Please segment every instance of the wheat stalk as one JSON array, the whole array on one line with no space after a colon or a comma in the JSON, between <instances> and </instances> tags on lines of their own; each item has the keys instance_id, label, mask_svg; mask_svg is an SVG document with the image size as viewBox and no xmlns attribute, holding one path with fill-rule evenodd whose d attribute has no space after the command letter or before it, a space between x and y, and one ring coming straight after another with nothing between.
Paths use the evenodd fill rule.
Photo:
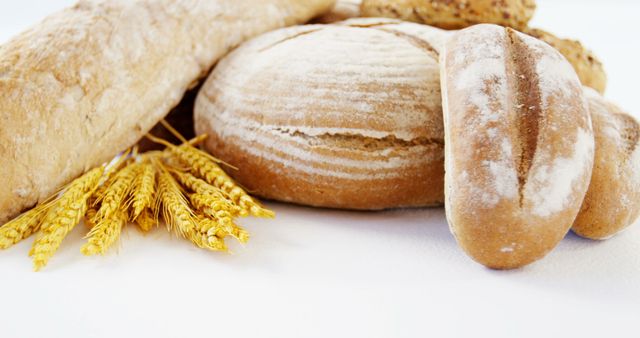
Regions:
<instances>
[{"instance_id":1,"label":"wheat stalk","mask_svg":"<svg viewBox=\"0 0 640 338\"><path fill-rule=\"evenodd\" d=\"M39 230L43 217L50 206L49 204L41 204L24 213L18 217L0 227L0 249L6 249L27 238Z\"/></svg>"},{"instance_id":2,"label":"wheat stalk","mask_svg":"<svg viewBox=\"0 0 640 338\"><path fill-rule=\"evenodd\" d=\"M120 170L113 178L109 185L104 189L104 195L100 196L101 200L101 205L95 218L96 225L100 225L102 221L112 218L119 210L124 203L127 196L138 173L141 165L137 163L132 163Z\"/></svg>"},{"instance_id":3,"label":"wheat stalk","mask_svg":"<svg viewBox=\"0 0 640 338\"><path fill-rule=\"evenodd\" d=\"M155 191L155 179L156 171L154 166L150 163L143 163L139 175L134 179L133 186L131 193L132 197L132 214L131 219L135 220L145 209L153 204Z\"/></svg>"},{"instance_id":4,"label":"wheat stalk","mask_svg":"<svg viewBox=\"0 0 640 338\"><path fill-rule=\"evenodd\" d=\"M109 248L117 241L120 236L123 227L127 224L128 218L126 211L119 209L110 216L94 226L87 236L88 242L81 248L81 252L87 256L100 254L104 255Z\"/></svg>"},{"instance_id":5,"label":"wheat stalk","mask_svg":"<svg viewBox=\"0 0 640 338\"><path fill-rule=\"evenodd\" d=\"M266 217L271 218L275 216L273 212L263 207L240 187L222 170L218 164L216 159L202 151L195 148L189 143L187 143L177 146L166 143L167 147L167 151L175 156L186 165L193 169L197 175L211 185L225 192L234 203L240 207L244 212L257 217Z\"/></svg>"},{"instance_id":6,"label":"wheat stalk","mask_svg":"<svg viewBox=\"0 0 640 338\"><path fill-rule=\"evenodd\" d=\"M50 208L44 217L40 230L29 254L33 257L34 269L38 271L47 264L49 260L57 250L65 237L80 221L85 214L90 196L94 193L104 172L104 166L91 170L72 182L64 191L57 200L54 200Z\"/></svg>"}]
</instances>

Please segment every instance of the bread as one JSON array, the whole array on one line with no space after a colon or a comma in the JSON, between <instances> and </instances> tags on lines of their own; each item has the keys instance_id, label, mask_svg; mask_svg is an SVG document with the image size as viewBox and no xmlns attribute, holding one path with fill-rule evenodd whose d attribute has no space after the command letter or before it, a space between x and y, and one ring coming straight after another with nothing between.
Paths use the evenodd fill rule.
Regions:
<instances>
[{"instance_id":1,"label":"bread","mask_svg":"<svg viewBox=\"0 0 640 338\"><path fill-rule=\"evenodd\" d=\"M475 260L491 268L506 269L521 267L546 255L565 236L578 213L587 189L593 165L594 141L590 118L580 82L571 66L561 54L548 45L527 35L495 25L479 25L457 32L446 44L440 59L445 133L445 209L451 229L461 247Z\"/></svg>"},{"instance_id":2,"label":"bread","mask_svg":"<svg viewBox=\"0 0 640 338\"><path fill-rule=\"evenodd\" d=\"M317 18L312 22L316 23L320 23L327 24L345 20L347 19L359 17L360 15L360 7L362 0L338 0L333 8L328 12Z\"/></svg>"},{"instance_id":3,"label":"bread","mask_svg":"<svg viewBox=\"0 0 640 338\"><path fill-rule=\"evenodd\" d=\"M595 159L593 173L588 191L572 229L578 235L592 239L605 239L610 237L634 223L640 213L640 128L638 121L607 100L590 88L585 88L585 94L589 103L595 138Z\"/></svg>"},{"instance_id":4,"label":"bread","mask_svg":"<svg viewBox=\"0 0 640 338\"><path fill-rule=\"evenodd\" d=\"M196 134L210 134L205 146L213 155L241 169L231 172L235 179L255 194L266 198L312 206L368 210L442 204L443 191L443 129L439 79L438 52L447 32L426 26L383 19L355 19L336 25L310 25L275 31L249 41L221 60L203 86L196 100L195 115Z\"/></svg>"},{"instance_id":5,"label":"bread","mask_svg":"<svg viewBox=\"0 0 640 338\"><path fill-rule=\"evenodd\" d=\"M562 54L563 54L572 65L577 73L583 85L593 88L602 94L606 91L607 77L603 65L599 60L592 52L582 45L579 41L559 38L552 34L539 29L528 28L523 31L527 34L542 40L546 42L558 50Z\"/></svg>"},{"instance_id":6,"label":"bread","mask_svg":"<svg viewBox=\"0 0 640 338\"><path fill-rule=\"evenodd\" d=\"M491 23L521 29L525 28L535 12L536 5L534 0L403 0L363 0L361 7L362 15L368 17L383 17L396 18L430 25L447 29L458 29L481 23Z\"/></svg>"},{"instance_id":7,"label":"bread","mask_svg":"<svg viewBox=\"0 0 640 338\"><path fill-rule=\"evenodd\" d=\"M334 0L140 0L136 1L120 0L87 0L49 17L36 26L19 35L0 48L0 156L3 160L0 173L0 223L41 201L82 172L103 162L134 143L179 102L183 94L207 73L216 60L245 39L275 28L307 21L332 7Z\"/></svg>"}]
</instances>

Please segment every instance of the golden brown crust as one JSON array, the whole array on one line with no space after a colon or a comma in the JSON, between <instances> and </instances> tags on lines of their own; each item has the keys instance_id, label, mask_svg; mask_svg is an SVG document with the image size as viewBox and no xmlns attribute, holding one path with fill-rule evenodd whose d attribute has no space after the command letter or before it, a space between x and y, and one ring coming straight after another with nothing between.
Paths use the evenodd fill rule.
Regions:
<instances>
[{"instance_id":1,"label":"golden brown crust","mask_svg":"<svg viewBox=\"0 0 640 338\"><path fill-rule=\"evenodd\" d=\"M534 0L399 0L363 0L361 7L362 15L368 17L383 17L396 18L430 25L446 29L459 29L482 23L491 23L514 28L519 30L525 28L535 11L536 5Z\"/></svg>"},{"instance_id":2,"label":"golden brown crust","mask_svg":"<svg viewBox=\"0 0 640 338\"><path fill-rule=\"evenodd\" d=\"M602 94L605 92L607 81L607 76L602 63L594 54L593 52L582 45L579 41L559 38L548 32L539 29L527 28L523 32L546 42L563 54L572 65L576 71L583 85L590 87Z\"/></svg>"},{"instance_id":3,"label":"golden brown crust","mask_svg":"<svg viewBox=\"0 0 640 338\"><path fill-rule=\"evenodd\" d=\"M631 225L638 217L640 213L640 127L639 122L615 105L609 102L593 90L585 88L593 123L595 142L595 157L593 173L588 191L579 214L574 222L572 230L580 236L592 239L607 239Z\"/></svg>"},{"instance_id":4,"label":"golden brown crust","mask_svg":"<svg viewBox=\"0 0 640 338\"><path fill-rule=\"evenodd\" d=\"M312 22L322 24L328 24L337 22L349 19L354 18L360 17L360 10L361 0L338 0L333 8L328 12L313 20Z\"/></svg>"},{"instance_id":5,"label":"golden brown crust","mask_svg":"<svg viewBox=\"0 0 640 338\"><path fill-rule=\"evenodd\" d=\"M216 156L241 169L231 175L257 195L272 199L314 206L367 210L441 204L443 196L443 130L437 57L444 32L427 26L376 19L359 19L333 25L303 26L272 32L248 42L221 61L203 87L196 102L195 116L196 132L211 135L205 147Z\"/></svg>"},{"instance_id":6,"label":"golden brown crust","mask_svg":"<svg viewBox=\"0 0 640 338\"><path fill-rule=\"evenodd\" d=\"M492 25L478 25L459 32L449 39L441 58L444 121L445 129L445 205L450 227L460 245L474 259L490 268L507 269L523 266L543 257L564 237L578 212L590 178L593 158L593 136L581 85L573 69L557 51L538 40L510 29Z\"/></svg>"},{"instance_id":7,"label":"golden brown crust","mask_svg":"<svg viewBox=\"0 0 640 338\"><path fill-rule=\"evenodd\" d=\"M125 148L132 145L178 103L185 91L205 75L216 60L245 39L275 28L303 22L333 6L334 0L297 1L293 0L137 1L111 0L107 1L81 1L75 6L55 14L0 47L0 157L5 161L0 169L0 223L41 201L82 172L103 162Z\"/></svg>"}]
</instances>

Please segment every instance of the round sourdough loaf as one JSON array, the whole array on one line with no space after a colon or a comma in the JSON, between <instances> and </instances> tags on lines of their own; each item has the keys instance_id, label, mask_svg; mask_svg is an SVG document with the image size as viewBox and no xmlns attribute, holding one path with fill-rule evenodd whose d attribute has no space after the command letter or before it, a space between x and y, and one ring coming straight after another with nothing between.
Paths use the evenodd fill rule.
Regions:
<instances>
[{"instance_id":1,"label":"round sourdough loaf","mask_svg":"<svg viewBox=\"0 0 640 338\"><path fill-rule=\"evenodd\" d=\"M589 104L595 138L595 157L593 173L588 191L579 214L574 223L572 230L580 236L592 239L607 239L632 224L638 217L640 213L640 126L636 120L593 90L585 87L585 95Z\"/></svg>"},{"instance_id":2,"label":"round sourdough loaf","mask_svg":"<svg viewBox=\"0 0 640 338\"><path fill-rule=\"evenodd\" d=\"M198 95L195 108L195 127L198 134L210 134L205 148L219 158L241 169L230 173L253 193L266 198L314 206L369 210L400 207L437 205L443 203L443 128L439 79L438 52L447 33L436 28L386 19L356 19L335 25L309 25L275 31L249 41L221 61L211 74Z\"/></svg>"},{"instance_id":3,"label":"round sourdough loaf","mask_svg":"<svg viewBox=\"0 0 640 338\"><path fill-rule=\"evenodd\" d=\"M462 248L477 261L491 268L503 269L520 267L543 257L565 236L579 211L591 177L594 152L594 137L582 86L574 70L561 54L546 43L508 28L484 24L461 30L447 41L441 56L443 106L445 129L445 208L451 229Z\"/></svg>"}]
</instances>

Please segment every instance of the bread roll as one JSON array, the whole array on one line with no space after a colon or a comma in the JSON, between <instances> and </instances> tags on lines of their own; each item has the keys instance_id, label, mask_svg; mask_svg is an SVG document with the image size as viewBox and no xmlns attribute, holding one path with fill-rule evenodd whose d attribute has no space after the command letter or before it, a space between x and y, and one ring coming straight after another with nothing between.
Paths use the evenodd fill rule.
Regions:
<instances>
[{"instance_id":1,"label":"bread roll","mask_svg":"<svg viewBox=\"0 0 640 338\"><path fill-rule=\"evenodd\" d=\"M607 81L607 76L605 71L603 65L593 52L584 47L579 41L559 38L552 34L539 29L528 28L524 30L525 33L542 40L546 42L555 48L568 59L577 73L583 85L593 88L602 94L605 92Z\"/></svg>"},{"instance_id":2,"label":"bread roll","mask_svg":"<svg viewBox=\"0 0 640 338\"><path fill-rule=\"evenodd\" d=\"M363 0L361 10L363 16L372 17L383 17L396 18L430 25L447 29L458 29L481 23L491 23L521 29L525 28L535 12L536 5L534 0L504 0L500 1L490 0Z\"/></svg>"},{"instance_id":3,"label":"bread roll","mask_svg":"<svg viewBox=\"0 0 640 338\"><path fill-rule=\"evenodd\" d=\"M362 0L338 0L335 5L330 11L326 13L314 20L314 23L322 23L326 24L341 21L352 18L360 17L360 7Z\"/></svg>"},{"instance_id":4,"label":"bread roll","mask_svg":"<svg viewBox=\"0 0 640 338\"><path fill-rule=\"evenodd\" d=\"M508 28L492 25L478 25L458 32L448 41L441 56L441 74L445 133L445 208L450 227L458 242L473 259L491 268L506 269L521 267L546 255L567 233L579 210L587 189L593 165L594 138L582 87L572 67L560 53L541 41Z\"/></svg>"},{"instance_id":5,"label":"bread roll","mask_svg":"<svg viewBox=\"0 0 640 338\"><path fill-rule=\"evenodd\" d=\"M443 129L439 79L438 54L445 32L427 26L394 21L358 19L335 25L313 25L290 28L269 33L244 44L221 61L204 84L196 100L195 115L196 133L211 135L204 146L215 156L239 168L230 174L252 192L266 198L314 206L368 210L401 207L436 205L442 203L443 187Z\"/></svg>"},{"instance_id":6,"label":"bread roll","mask_svg":"<svg viewBox=\"0 0 640 338\"><path fill-rule=\"evenodd\" d=\"M589 103L595 138L595 159L593 173L590 185L581 209L571 229L580 236L592 239L607 239L635 222L640 213L640 127L637 120L632 117L591 89L585 87L585 94Z\"/></svg>"},{"instance_id":7,"label":"bread roll","mask_svg":"<svg viewBox=\"0 0 640 338\"><path fill-rule=\"evenodd\" d=\"M272 29L306 21L332 7L334 0L137 0L87 0L49 17L39 24L0 47L0 157L4 160L0 173L0 223L49 196L57 189L84 171L103 162L134 143L178 103L186 90L197 82L221 56L247 38Z\"/></svg>"}]
</instances>

